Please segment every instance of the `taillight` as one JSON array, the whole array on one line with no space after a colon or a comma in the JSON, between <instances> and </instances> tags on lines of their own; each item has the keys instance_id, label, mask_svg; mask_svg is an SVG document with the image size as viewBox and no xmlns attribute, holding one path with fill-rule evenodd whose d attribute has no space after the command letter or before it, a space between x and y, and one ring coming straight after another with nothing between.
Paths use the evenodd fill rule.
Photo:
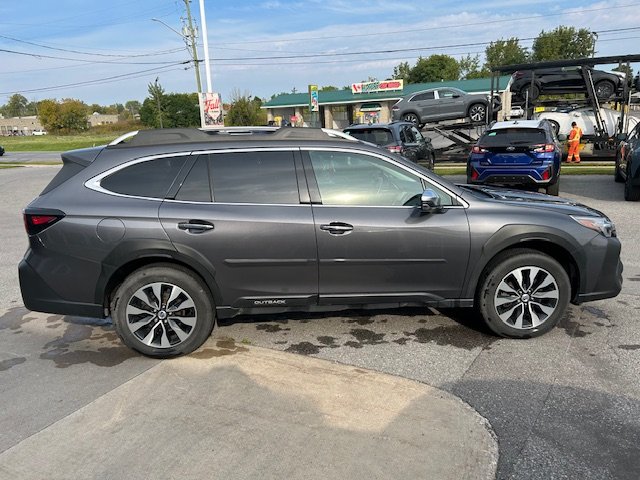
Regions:
<instances>
[{"instance_id":1,"label":"taillight","mask_svg":"<svg viewBox=\"0 0 640 480\"><path fill-rule=\"evenodd\" d=\"M515 80L516 79L522 78L525 74L525 73L521 71L517 71L512 74L512 78Z\"/></svg>"},{"instance_id":2,"label":"taillight","mask_svg":"<svg viewBox=\"0 0 640 480\"><path fill-rule=\"evenodd\" d=\"M401 108L399 106L395 105L392 106L392 111L397 111Z\"/></svg>"},{"instance_id":3,"label":"taillight","mask_svg":"<svg viewBox=\"0 0 640 480\"><path fill-rule=\"evenodd\" d=\"M389 151L392 153L402 154L403 150L403 147L401 146L396 145L392 145L386 147L388 151Z\"/></svg>"},{"instance_id":4,"label":"taillight","mask_svg":"<svg viewBox=\"0 0 640 480\"><path fill-rule=\"evenodd\" d=\"M553 144L543 144L539 145L535 145L533 149L533 152L540 153L550 152L554 152L555 150L555 145Z\"/></svg>"},{"instance_id":5,"label":"taillight","mask_svg":"<svg viewBox=\"0 0 640 480\"><path fill-rule=\"evenodd\" d=\"M33 213L25 212L23 216L25 228L28 235L36 235L65 217L62 212L50 213Z\"/></svg>"},{"instance_id":6,"label":"taillight","mask_svg":"<svg viewBox=\"0 0 640 480\"><path fill-rule=\"evenodd\" d=\"M488 150L483 147L475 145L472 149L472 153L479 154L488 152Z\"/></svg>"}]
</instances>

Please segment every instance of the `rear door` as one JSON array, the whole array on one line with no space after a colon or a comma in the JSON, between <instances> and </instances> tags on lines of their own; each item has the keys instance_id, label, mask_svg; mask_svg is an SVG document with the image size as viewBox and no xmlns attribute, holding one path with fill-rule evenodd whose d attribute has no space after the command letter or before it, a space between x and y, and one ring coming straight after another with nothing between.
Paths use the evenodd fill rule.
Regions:
<instances>
[{"instance_id":1,"label":"rear door","mask_svg":"<svg viewBox=\"0 0 640 480\"><path fill-rule=\"evenodd\" d=\"M422 122L427 122L439 118L438 103L435 95L435 91L427 91L413 96L408 103L407 109L410 110L416 111Z\"/></svg>"},{"instance_id":2,"label":"rear door","mask_svg":"<svg viewBox=\"0 0 640 480\"><path fill-rule=\"evenodd\" d=\"M247 307L308 305L316 302L318 282L317 271L317 253L313 218L299 153L296 149L264 149L212 152L201 154L174 197L163 202L159 212L162 225L178 251L209 269L215 278L224 303L218 307Z\"/></svg>"},{"instance_id":3,"label":"rear door","mask_svg":"<svg viewBox=\"0 0 640 480\"><path fill-rule=\"evenodd\" d=\"M465 209L455 201L451 194L433 184L428 184L410 169L381 155L345 149L317 149L308 149L304 158L313 204L319 259L319 300L321 304L362 304L409 301L420 302L459 297L467 266L469 251L469 229ZM446 206L442 213L423 214L418 206L421 193L426 185L433 188Z\"/></svg>"}]
</instances>

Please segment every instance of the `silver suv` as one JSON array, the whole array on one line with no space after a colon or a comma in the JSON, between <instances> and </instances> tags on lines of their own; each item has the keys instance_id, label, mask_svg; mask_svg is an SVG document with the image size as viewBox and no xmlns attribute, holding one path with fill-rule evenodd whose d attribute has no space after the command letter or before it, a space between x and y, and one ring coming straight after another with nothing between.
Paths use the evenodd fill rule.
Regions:
<instances>
[{"instance_id":1,"label":"silver suv","mask_svg":"<svg viewBox=\"0 0 640 480\"><path fill-rule=\"evenodd\" d=\"M192 352L208 338L217 319L236 315L298 311L325 311L377 306L476 307L495 334L519 338L535 337L552 329L562 317L568 304L617 296L622 286L620 247L614 226L603 214L581 205L540 194L503 190L482 186L458 186L397 155L353 139L332 137L316 129L288 128L256 135L218 135L190 129L143 131L107 146L63 153L63 168L23 213L30 245L18 269L25 307L38 312L112 318L122 342L146 355L168 357Z\"/></svg>"},{"instance_id":2,"label":"silver suv","mask_svg":"<svg viewBox=\"0 0 640 480\"><path fill-rule=\"evenodd\" d=\"M411 122L421 127L426 123L467 118L474 123L482 123L486 121L489 103L489 95L483 94L470 94L458 89L449 87L443 87L418 92L408 95L403 98L392 107L393 120L402 120Z\"/></svg>"}]
</instances>

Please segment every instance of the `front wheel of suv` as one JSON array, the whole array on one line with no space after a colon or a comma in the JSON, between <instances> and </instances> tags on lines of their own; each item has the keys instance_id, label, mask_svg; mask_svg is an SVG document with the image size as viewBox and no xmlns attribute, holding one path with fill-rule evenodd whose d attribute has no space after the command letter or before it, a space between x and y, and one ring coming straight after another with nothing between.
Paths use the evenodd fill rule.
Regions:
<instances>
[{"instance_id":1,"label":"front wheel of suv","mask_svg":"<svg viewBox=\"0 0 640 480\"><path fill-rule=\"evenodd\" d=\"M418 127L420 123L420 119L416 113L410 112L411 113L407 113L403 116L403 120L414 124Z\"/></svg>"},{"instance_id":2,"label":"front wheel of suv","mask_svg":"<svg viewBox=\"0 0 640 480\"><path fill-rule=\"evenodd\" d=\"M472 123L477 123L482 122L486 120L487 112L487 106L480 103L471 105L469 109L468 116Z\"/></svg>"},{"instance_id":3,"label":"front wheel of suv","mask_svg":"<svg viewBox=\"0 0 640 480\"><path fill-rule=\"evenodd\" d=\"M516 249L503 253L490 263L481 278L477 301L480 312L489 328L495 333L501 336L515 338L529 338L539 336L551 330L563 316L570 300L571 288L569 277L561 265L554 259L547 255L531 249Z\"/></svg>"},{"instance_id":4,"label":"front wheel of suv","mask_svg":"<svg viewBox=\"0 0 640 480\"><path fill-rule=\"evenodd\" d=\"M131 348L151 357L166 358L190 353L202 345L210 335L215 322L214 305L207 288L199 278L186 268L169 264L159 264L141 268L130 274L119 287L112 299L111 312L117 333L125 344Z\"/></svg>"}]
</instances>

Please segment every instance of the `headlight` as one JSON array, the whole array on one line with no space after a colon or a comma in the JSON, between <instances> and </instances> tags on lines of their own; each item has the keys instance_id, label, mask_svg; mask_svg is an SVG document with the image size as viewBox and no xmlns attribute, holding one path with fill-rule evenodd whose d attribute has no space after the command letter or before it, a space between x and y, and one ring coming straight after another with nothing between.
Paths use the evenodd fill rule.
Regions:
<instances>
[{"instance_id":1,"label":"headlight","mask_svg":"<svg viewBox=\"0 0 640 480\"><path fill-rule=\"evenodd\" d=\"M616 236L616 229L614 223L608 219L604 217L593 217L571 216L573 219L585 227L593 230L602 234L607 238Z\"/></svg>"}]
</instances>

